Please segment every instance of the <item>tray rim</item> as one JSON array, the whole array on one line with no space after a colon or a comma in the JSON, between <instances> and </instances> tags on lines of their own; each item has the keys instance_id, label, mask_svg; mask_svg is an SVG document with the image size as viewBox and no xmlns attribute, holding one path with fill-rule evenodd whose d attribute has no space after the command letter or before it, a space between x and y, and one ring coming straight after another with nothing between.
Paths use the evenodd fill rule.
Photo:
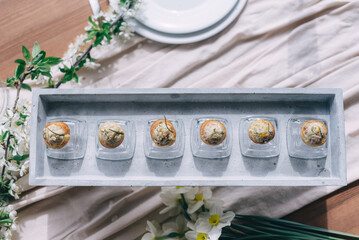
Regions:
<instances>
[{"instance_id":1,"label":"tray rim","mask_svg":"<svg viewBox=\"0 0 359 240\"><path fill-rule=\"evenodd\" d=\"M343 129L339 133L339 149L345 149L341 153L344 160L340 160L339 169L339 178L330 178L332 179L318 178L311 182L301 183L297 183L297 180L283 180L278 184L274 185L269 181L262 181L261 185L255 184L261 181L257 179L251 180L236 180L237 184L231 184L232 180L225 180L220 184L216 183L217 186L320 186L324 185L331 186L343 186L347 184L346 156L345 139L344 107L343 98L343 93L341 88L135 88L120 88L116 89L102 88L78 88L74 89L34 89L32 94L31 128L37 129L38 105L40 101L40 96L53 95L87 95L91 94L102 95L122 95L147 94L157 95L180 94L207 95L205 94L257 94L280 95L334 95L333 105L335 102L337 110L339 129ZM61 184L53 184L45 183L46 179L36 178L35 172L30 169L36 169L36 156L37 150L35 144L30 144L30 159L29 182L30 185L62 186L67 185L75 186L68 183L69 180L64 179L57 182ZM112 179L102 180L96 180L96 184L91 185L87 184L81 184L81 180L77 180L78 182L77 186L161 186L160 182L172 182L164 177L159 177L156 181L152 180L150 184L139 185L133 184L116 184L111 183ZM206 180L181 180L184 185L192 185L192 182L203 183L202 186L213 186ZM30 142L36 142L37 134L32 132L30 136ZM114 183L119 180L113 179ZM320 182L325 179L326 183ZM127 180L120 179L124 182Z\"/></svg>"}]
</instances>

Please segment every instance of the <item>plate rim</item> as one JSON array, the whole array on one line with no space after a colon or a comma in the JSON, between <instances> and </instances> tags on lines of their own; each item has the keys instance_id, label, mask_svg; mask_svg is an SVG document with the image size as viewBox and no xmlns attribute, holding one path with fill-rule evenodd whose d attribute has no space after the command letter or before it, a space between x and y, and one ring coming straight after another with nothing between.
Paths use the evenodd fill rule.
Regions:
<instances>
[{"instance_id":1,"label":"plate rim","mask_svg":"<svg viewBox=\"0 0 359 240\"><path fill-rule=\"evenodd\" d=\"M230 4L229 8L226 9L226 11L218 15L219 16L213 19L210 19L209 23L204 24L200 24L196 26L192 26L191 25L190 30L184 30L183 26L181 27L172 28L164 26L156 26L155 22L150 18L146 15L155 15L154 13L150 14L146 14L146 10L144 9L142 13L135 17L137 21L141 23L144 26L150 29L152 29L161 32L165 32L169 34L186 34L200 31L204 29L208 28L212 26L226 17L237 5L240 0L231 0L231 4ZM183 11L178 14L182 15L186 12L189 12L189 10L185 11ZM211 4L216 3L220 3L216 1L210 1ZM177 17L177 13L172 16ZM190 10L193 12L194 10L195 9ZM148 17L147 20L146 20L146 16ZM150 3L153 4L155 3Z\"/></svg>"},{"instance_id":2,"label":"plate rim","mask_svg":"<svg viewBox=\"0 0 359 240\"><path fill-rule=\"evenodd\" d=\"M242 12L245 6L246 6L247 0L239 0L234 8L223 18L219 21L213 25L207 28L200 31L195 32L186 34L172 34L158 31L147 27L135 19L130 20L132 25L133 23L135 32L144 37L157 42L169 44L187 44L201 41L209 38L219 33L228 27Z\"/></svg>"}]
</instances>

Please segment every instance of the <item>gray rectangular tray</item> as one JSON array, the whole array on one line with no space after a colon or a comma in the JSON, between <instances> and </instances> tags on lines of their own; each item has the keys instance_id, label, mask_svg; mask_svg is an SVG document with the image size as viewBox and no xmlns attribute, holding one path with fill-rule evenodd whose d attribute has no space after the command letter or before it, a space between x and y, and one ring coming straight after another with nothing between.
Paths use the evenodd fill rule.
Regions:
<instances>
[{"instance_id":1,"label":"gray rectangular tray","mask_svg":"<svg viewBox=\"0 0 359 240\"><path fill-rule=\"evenodd\" d=\"M238 186L289 186L346 185L346 168L343 102L341 89L63 89L57 90L42 89L33 91L30 161L30 185L115 186ZM42 137L42 131L48 118L53 117L71 118L86 120L88 125L88 137L86 154L83 160L60 160L48 159ZM197 159L192 156L190 144L190 125L192 119L207 116L226 118L232 123L232 153L229 159L215 160ZM328 124L328 155L326 159L308 160L290 158L287 151L286 140L286 126L289 118L306 117L324 119ZM238 135L240 118L253 115L270 116L278 119L281 152L278 158L270 159L257 159L247 158L241 155ZM185 146L184 157L179 160L153 160L145 158L143 147L144 129L149 119L162 118L164 114L168 118L182 118L185 128ZM136 145L134 157L131 161L110 161L95 159L95 138L97 134L96 122L102 119L117 118L133 120L136 126Z\"/></svg>"}]
</instances>

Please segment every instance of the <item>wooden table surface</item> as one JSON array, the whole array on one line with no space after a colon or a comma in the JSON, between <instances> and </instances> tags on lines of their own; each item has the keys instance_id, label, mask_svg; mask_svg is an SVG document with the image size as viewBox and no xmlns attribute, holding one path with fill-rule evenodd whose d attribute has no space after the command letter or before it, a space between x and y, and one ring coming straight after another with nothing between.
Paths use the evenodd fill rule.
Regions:
<instances>
[{"instance_id":1,"label":"wooden table surface","mask_svg":"<svg viewBox=\"0 0 359 240\"><path fill-rule=\"evenodd\" d=\"M83 28L87 23L88 16L91 15L91 10L88 0L65 1L63 0L38 0L34 1L18 0L0 0L0 79L5 80L7 76L12 76L16 65L13 61L18 58L22 58L21 46L24 45L30 49L37 40L41 47L46 50L47 54L53 56L62 56L70 42L78 35L84 32ZM311 225L355 234L359 234L359 180L333 193L320 199L285 217L287 219ZM101 5L104 9L108 4L106 0L100 0Z\"/></svg>"}]
</instances>

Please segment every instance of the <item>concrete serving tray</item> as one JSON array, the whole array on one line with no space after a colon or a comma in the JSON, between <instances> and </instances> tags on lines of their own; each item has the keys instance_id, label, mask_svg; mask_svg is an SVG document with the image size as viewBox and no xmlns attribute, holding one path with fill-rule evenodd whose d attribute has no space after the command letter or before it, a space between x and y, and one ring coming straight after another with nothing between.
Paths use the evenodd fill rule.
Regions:
<instances>
[{"instance_id":1,"label":"concrete serving tray","mask_svg":"<svg viewBox=\"0 0 359 240\"><path fill-rule=\"evenodd\" d=\"M116 186L283 186L346 185L345 137L342 93L341 89L62 89L58 90L44 89L38 90L33 91L30 161L30 185ZM48 118L54 117L87 120L88 137L86 153L84 159L70 160L51 159L47 157L42 131ZM194 158L191 153L190 130L192 118L207 117L222 117L229 120L232 126L232 154L228 159L210 159ZM286 142L286 127L289 119L303 117L326 120L328 127L328 154L326 158L306 160L289 157ZM183 158L172 160L145 159L143 144L144 133L148 119L163 118L164 114L168 119L179 118L183 120L185 131L185 148ZM249 158L242 156L239 145L239 125L241 118L258 115L277 118L280 149L279 157L264 159ZM104 119L115 119L118 118L135 121L136 135L135 153L132 160L118 161L101 160L95 157L95 137L97 137L97 121Z\"/></svg>"}]
</instances>

